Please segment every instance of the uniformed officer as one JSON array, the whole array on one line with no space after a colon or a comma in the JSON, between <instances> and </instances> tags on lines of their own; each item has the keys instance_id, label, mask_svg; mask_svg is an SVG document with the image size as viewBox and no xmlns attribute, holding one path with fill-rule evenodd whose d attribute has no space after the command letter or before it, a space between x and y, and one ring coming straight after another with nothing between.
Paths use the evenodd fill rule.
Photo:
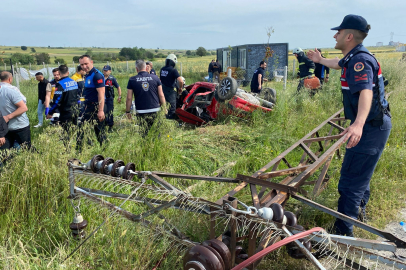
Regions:
<instances>
[{"instance_id":1,"label":"uniformed officer","mask_svg":"<svg viewBox=\"0 0 406 270\"><path fill-rule=\"evenodd\" d=\"M134 96L135 105L141 128L141 135L145 137L157 117L157 113L160 109L161 105L165 111L165 97L162 88L161 82L157 76L153 74L149 74L146 70L146 63L142 60L137 60L136 63L137 75L130 78L127 87L126 111L128 119L131 119L131 110L132 97Z\"/></svg>"},{"instance_id":2,"label":"uniformed officer","mask_svg":"<svg viewBox=\"0 0 406 270\"><path fill-rule=\"evenodd\" d=\"M101 145L106 138L105 133L105 90L105 84L104 75L98 70L93 66L93 62L89 55L83 55L79 58L79 62L83 70L87 73L85 79L84 98L85 96L84 106L82 110L81 115L82 127L85 122L94 121L96 122L94 126L95 133L100 144ZM78 141L77 148L80 152L82 146L84 133L83 134L83 129L81 126L78 136Z\"/></svg>"},{"instance_id":3,"label":"uniformed officer","mask_svg":"<svg viewBox=\"0 0 406 270\"><path fill-rule=\"evenodd\" d=\"M76 123L76 119L78 115L77 101L78 91L78 83L69 77L69 69L66 65L62 65L58 68L61 79L56 83L55 90L62 92L55 101L53 105L50 109L47 118L50 119L57 108L60 112L59 121L64 130L68 131L71 125Z\"/></svg>"},{"instance_id":4,"label":"uniformed officer","mask_svg":"<svg viewBox=\"0 0 406 270\"><path fill-rule=\"evenodd\" d=\"M183 86L183 81L178 72L175 68L177 61L177 57L173 54L169 54L166 59L164 67L160 71L160 77L162 84L163 92L165 96L165 100L170 103L170 107L168 111L167 118L170 119L174 119L176 115L175 114L176 106L177 94L181 94ZM176 90L176 85L178 87ZM178 82L178 84L175 83Z\"/></svg>"},{"instance_id":5,"label":"uniformed officer","mask_svg":"<svg viewBox=\"0 0 406 270\"><path fill-rule=\"evenodd\" d=\"M114 87L116 87L118 91L118 98L117 100L119 104L121 101L121 89L116 79L116 78L111 75L111 68L108 64L103 67L103 71L105 82L105 91L106 99L105 103L106 109L106 123L109 127L109 132L111 132L114 124L113 114L114 108Z\"/></svg>"},{"instance_id":6,"label":"uniformed officer","mask_svg":"<svg viewBox=\"0 0 406 270\"><path fill-rule=\"evenodd\" d=\"M342 51L344 58L328 59L322 58L320 53L316 50L308 53L309 58L328 67L341 70L341 84L345 117L351 120L351 125L340 134L345 134L348 141L345 155L342 166L338 189L340 196L338 203L338 211L353 218L365 217L365 208L370 196L369 183L376 165L384 148L390 133L391 121L388 103L385 99L383 77L379 63L362 44L371 27L363 17L356 15L346 15L340 26L331 29L339 31L334 35L336 42L335 48ZM352 225L338 218L335 223L336 233L344 235L352 236Z\"/></svg>"},{"instance_id":7,"label":"uniformed officer","mask_svg":"<svg viewBox=\"0 0 406 270\"><path fill-rule=\"evenodd\" d=\"M156 75L156 72L153 68L153 63L151 61L147 61L146 64L146 71L151 74Z\"/></svg>"},{"instance_id":8,"label":"uniformed officer","mask_svg":"<svg viewBox=\"0 0 406 270\"><path fill-rule=\"evenodd\" d=\"M260 94L259 93L261 92L263 84L263 81L267 81L266 77L264 80L265 70L268 64L264 61L261 61L260 64L259 68L256 69L253 75L251 82L251 92Z\"/></svg>"},{"instance_id":9,"label":"uniformed officer","mask_svg":"<svg viewBox=\"0 0 406 270\"><path fill-rule=\"evenodd\" d=\"M315 66L314 62L311 60L306 56L301 48L297 47L298 48L293 49L293 53L297 59L299 64L299 69L298 76L300 79L297 89L297 91L300 91L304 86L304 81L306 78L314 76Z\"/></svg>"}]
</instances>

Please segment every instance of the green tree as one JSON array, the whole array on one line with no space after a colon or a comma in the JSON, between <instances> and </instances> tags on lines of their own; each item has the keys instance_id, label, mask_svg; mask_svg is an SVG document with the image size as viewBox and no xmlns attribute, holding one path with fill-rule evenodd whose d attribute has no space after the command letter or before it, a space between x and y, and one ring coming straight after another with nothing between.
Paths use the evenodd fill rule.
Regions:
<instances>
[{"instance_id":1,"label":"green tree","mask_svg":"<svg viewBox=\"0 0 406 270\"><path fill-rule=\"evenodd\" d=\"M38 53L40 54L35 54L35 59L38 65L39 65L43 64L41 63L50 64L50 57L48 53Z\"/></svg>"},{"instance_id":2,"label":"green tree","mask_svg":"<svg viewBox=\"0 0 406 270\"><path fill-rule=\"evenodd\" d=\"M126 57L124 58L127 60L135 60L136 57L135 52L132 48L128 48L124 47L120 50L119 55L120 56Z\"/></svg>"},{"instance_id":3,"label":"green tree","mask_svg":"<svg viewBox=\"0 0 406 270\"><path fill-rule=\"evenodd\" d=\"M31 52L35 53L36 52L35 48L31 48Z\"/></svg>"},{"instance_id":4,"label":"green tree","mask_svg":"<svg viewBox=\"0 0 406 270\"><path fill-rule=\"evenodd\" d=\"M24 65L35 62L34 57L32 55L19 53L14 53L11 57L12 64L13 63L20 63Z\"/></svg>"},{"instance_id":5,"label":"green tree","mask_svg":"<svg viewBox=\"0 0 406 270\"><path fill-rule=\"evenodd\" d=\"M205 56L206 54L206 49L203 47L199 47L196 51L196 55L201 56Z\"/></svg>"},{"instance_id":6,"label":"green tree","mask_svg":"<svg viewBox=\"0 0 406 270\"><path fill-rule=\"evenodd\" d=\"M155 52L158 53L158 51L160 50L156 49Z\"/></svg>"},{"instance_id":7,"label":"green tree","mask_svg":"<svg viewBox=\"0 0 406 270\"><path fill-rule=\"evenodd\" d=\"M191 54L192 56L192 52L189 50L187 50L186 53L186 55L190 56Z\"/></svg>"},{"instance_id":8,"label":"green tree","mask_svg":"<svg viewBox=\"0 0 406 270\"><path fill-rule=\"evenodd\" d=\"M74 62L79 62L79 60L80 56L74 56L73 59Z\"/></svg>"},{"instance_id":9,"label":"green tree","mask_svg":"<svg viewBox=\"0 0 406 270\"><path fill-rule=\"evenodd\" d=\"M59 64L58 63L61 65L62 65L66 64L65 60L62 58L56 58L54 61L55 64Z\"/></svg>"},{"instance_id":10,"label":"green tree","mask_svg":"<svg viewBox=\"0 0 406 270\"><path fill-rule=\"evenodd\" d=\"M26 51L27 50L27 46L21 46L21 50Z\"/></svg>"}]
</instances>

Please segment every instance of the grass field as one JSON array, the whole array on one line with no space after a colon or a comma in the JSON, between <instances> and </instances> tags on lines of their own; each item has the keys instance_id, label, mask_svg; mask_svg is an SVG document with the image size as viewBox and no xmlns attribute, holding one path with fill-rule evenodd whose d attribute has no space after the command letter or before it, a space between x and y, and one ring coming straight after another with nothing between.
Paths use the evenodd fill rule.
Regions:
<instances>
[{"instance_id":1,"label":"grass field","mask_svg":"<svg viewBox=\"0 0 406 270\"><path fill-rule=\"evenodd\" d=\"M27 96L33 144L39 152L21 152L0 171L0 240L0 269L151 269L170 245L166 238L159 238L138 226L118 218L110 219L82 248L66 261L65 257L79 244L70 237L69 225L72 221L73 210L67 197L69 193L67 159L77 158L85 162L97 154L136 163L136 170L150 170L192 174L211 175L221 169L224 177L235 177L237 173L249 175L257 170L342 107L339 80L340 71L333 71L328 85L311 99L307 93L296 94L297 80L289 80L286 91L281 83L267 83L278 91L278 100L275 110L267 115L257 112L244 119L230 116L222 118L205 127L197 128L185 126L180 127L174 122L163 120L159 139L152 136L142 139L138 134L133 122L119 118L125 111L124 103L115 105L116 124L114 133L109 134L108 141L103 149L97 145L85 147L81 154L74 151L75 135L71 135L69 147L65 147L61 140L62 130L51 126L34 129L36 122L37 86L34 80L21 83L21 91ZM396 219L398 210L404 206L406 190L405 180L406 170L406 125L403 117L406 113L406 64L399 62L400 54L384 53L377 55L382 65L384 76L391 81L387 91L393 91L390 101L393 118L393 130L371 182L371 198L368 209L371 219L370 225L382 228L390 221ZM201 241L208 238L208 218L189 215L180 215L177 211L167 210L162 213L178 223L182 232L195 241ZM258 269L314 269L306 260L291 260L283 249L262 262ZM329 187L315 200L334 209L338 198L337 187L341 160L335 159L331 166ZM189 83L199 80L205 73L210 57L203 58L181 59L184 64L184 75ZM321 226L328 227L334 222L331 217L307 207L302 207L299 223L307 227ZM214 201L230 190L233 185L208 183L194 190L194 195ZM88 233L101 224L107 214L85 204L81 207L84 218L89 221ZM160 269L180 269L183 255L175 250L164 260ZM119 74L118 79L125 97L125 88L130 74ZM360 230L354 230L357 237L374 237ZM286 208L293 209L300 205L290 200ZM248 191L243 191L241 197L247 199ZM95 140L90 130L86 135Z\"/></svg>"}]
</instances>

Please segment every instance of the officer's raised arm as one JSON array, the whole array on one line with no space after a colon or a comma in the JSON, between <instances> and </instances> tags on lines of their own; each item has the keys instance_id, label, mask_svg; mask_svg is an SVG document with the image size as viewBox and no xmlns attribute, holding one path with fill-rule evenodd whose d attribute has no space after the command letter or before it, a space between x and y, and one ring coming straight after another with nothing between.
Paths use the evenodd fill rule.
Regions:
<instances>
[{"instance_id":1,"label":"officer's raised arm","mask_svg":"<svg viewBox=\"0 0 406 270\"><path fill-rule=\"evenodd\" d=\"M315 50L309 50L307 54L307 57L315 63L319 63L330 68L336 69L338 70L342 68L338 65L338 63L340 59L336 57L337 58L331 59L327 59L322 57L320 52L319 52L316 47Z\"/></svg>"}]
</instances>

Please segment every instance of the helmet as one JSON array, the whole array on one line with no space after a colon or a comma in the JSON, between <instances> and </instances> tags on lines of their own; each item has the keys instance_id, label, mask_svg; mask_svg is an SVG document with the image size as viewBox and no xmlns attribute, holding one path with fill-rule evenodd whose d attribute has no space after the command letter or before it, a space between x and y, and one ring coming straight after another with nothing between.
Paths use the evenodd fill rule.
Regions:
<instances>
[{"instance_id":1,"label":"helmet","mask_svg":"<svg viewBox=\"0 0 406 270\"><path fill-rule=\"evenodd\" d=\"M176 88L179 89L180 87L179 82L180 81L176 80ZM182 77L180 77L183 82L183 86L185 86L186 80L185 82L185 78L181 76Z\"/></svg>"},{"instance_id":2,"label":"helmet","mask_svg":"<svg viewBox=\"0 0 406 270\"><path fill-rule=\"evenodd\" d=\"M177 58L175 54L169 54L166 59L172 60L174 63L177 63Z\"/></svg>"},{"instance_id":3,"label":"helmet","mask_svg":"<svg viewBox=\"0 0 406 270\"><path fill-rule=\"evenodd\" d=\"M304 52L303 51L300 47L296 47L298 48L293 49L293 54L299 54L300 52Z\"/></svg>"}]
</instances>

